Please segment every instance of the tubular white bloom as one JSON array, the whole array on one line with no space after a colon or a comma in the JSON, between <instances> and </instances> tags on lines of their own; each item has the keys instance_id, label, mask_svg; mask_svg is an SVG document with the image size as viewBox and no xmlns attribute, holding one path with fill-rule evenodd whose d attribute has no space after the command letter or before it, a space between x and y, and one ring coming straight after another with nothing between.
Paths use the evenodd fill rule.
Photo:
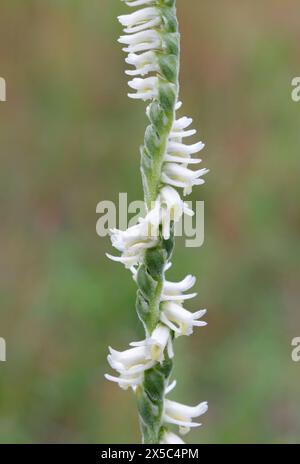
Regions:
<instances>
[{"instance_id":1,"label":"tubular white bloom","mask_svg":"<svg viewBox=\"0 0 300 464\"><path fill-rule=\"evenodd\" d=\"M108 361L111 367L126 377L134 377L139 374L150 368L154 365L154 361L151 359L150 354L149 346L145 344L140 346L139 346L128 349L122 352L117 351L109 347L110 354L108 356Z\"/></svg>"},{"instance_id":2,"label":"tubular white bloom","mask_svg":"<svg viewBox=\"0 0 300 464\"><path fill-rule=\"evenodd\" d=\"M166 348L170 359L174 356L171 337L169 328L162 324L158 324L150 337L140 342L133 342L129 345L133 347L122 352L109 348L110 353L108 356L108 361L111 367L119 373L119 377L113 376L109 374L105 375L106 379L119 384L122 389L127 389L130 387L134 389L143 382L144 371L153 367L156 362L162 363L164 360L164 352ZM173 382L169 391L175 386Z\"/></svg>"},{"instance_id":3,"label":"tubular white bloom","mask_svg":"<svg viewBox=\"0 0 300 464\"><path fill-rule=\"evenodd\" d=\"M161 22L161 17L157 8L153 7L149 7L134 12L134 13L127 15L123 15L118 17L119 22L125 27L124 32L129 34L139 32L149 28L158 26Z\"/></svg>"},{"instance_id":4,"label":"tubular white bloom","mask_svg":"<svg viewBox=\"0 0 300 464\"><path fill-rule=\"evenodd\" d=\"M162 206L166 206L169 212L171 220L175 221L175 222L179 220L182 214L186 214L190 216L194 216L194 211L190 209L187 205L181 198L177 191L173 188L169 186L164 186L161 190L159 199Z\"/></svg>"},{"instance_id":5,"label":"tubular white bloom","mask_svg":"<svg viewBox=\"0 0 300 464\"><path fill-rule=\"evenodd\" d=\"M161 301L177 301L181 302L188 299L194 298L198 293L193 293L184 295L183 292L185 292L194 286L196 282L196 278L191 275L187 275L182 281L176 282L164 281L163 289L161 297Z\"/></svg>"},{"instance_id":6,"label":"tubular white bloom","mask_svg":"<svg viewBox=\"0 0 300 464\"><path fill-rule=\"evenodd\" d=\"M135 53L155 49L162 49L162 42L161 37L158 31L150 29L150 30L141 31L134 34L121 36L118 40L121 44L129 45L123 49L124 52L131 53Z\"/></svg>"},{"instance_id":7,"label":"tubular white bloom","mask_svg":"<svg viewBox=\"0 0 300 464\"><path fill-rule=\"evenodd\" d=\"M173 141L189 137L194 135L198 132L194 129L188 130L178 130L176 131L173 127L172 130L170 133L169 139L170 141L175 140Z\"/></svg>"},{"instance_id":8,"label":"tubular white bloom","mask_svg":"<svg viewBox=\"0 0 300 464\"><path fill-rule=\"evenodd\" d=\"M143 262L144 253L146 249L154 247L157 245L159 237L159 222L158 205L153 210L149 212L145 218L141 219L137 225L130 227L124 231L116 229L112 229L110 232L112 244L116 249L122 253L122 257L116 257L106 253L106 255L109 259L123 263L127 269L133 266Z\"/></svg>"},{"instance_id":9,"label":"tubular white bloom","mask_svg":"<svg viewBox=\"0 0 300 464\"><path fill-rule=\"evenodd\" d=\"M208 409L207 402L203 402L198 405L194 407L187 406L167 399L165 402L164 418L164 422L178 425L180 434L184 435L189 432L190 428L195 427L201 426L203 424L192 422L192 419L200 416L204 414Z\"/></svg>"},{"instance_id":10,"label":"tubular white bloom","mask_svg":"<svg viewBox=\"0 0 300 464\"><path fill-rule=\"evenodd\" d=\"M129 6L133 7L137 6L153 4L156 3L156 0L121 0L123 1Z\"/></svg>"},{"instance_id":11,"label":"tubular white bloom","mask_svg":"<svg viewBox=\"0 0 300 464\"><path fill-rule=\"evenodd\" d=\"M179 436L174 433L170 431L166 430L164 433L160 442L160 444L172 445L173 444L185 444L185 443Z\"/></svg>"},{"instance_id":12,"label":"tubular white bloom","mask_svg":"<svg viewBox=\"0 0 300 464\"><path fill-rule=\"evenodd\" d=\"M189 118L185 116L178 119L175 119L172 126L169 137L170 142L174 139L174 141L178 140L195 135L197 132L195 129L185 130L186 129L190 126L193 121L192 118ZM180 101L178 107L176 107L176 111L178 110L177 109L181 108L182 104Z\"/></svg>"},{"instance_id":13,"label":"tubular white bloom","mask_svg":"<svg viewBox=\"0 0 300 464\"><path fill-rule=\"evenodd\" d=\"M172 345L172 341L170 333L170 329L164 325L160 324L159 323L153 332L149 341L150 346L151 358L153 360L161 363L164 359L164 351L167 346L168 356L173 359L174 354Z\"/></svg>"},{"instance_id":14,"label":"tubular white bloom","mask_svg":"<svg viewBox=\"0 0 300 464\"><path fill-rule=\"evenodd\" d=\"M182 101L177 101L177 103L175 105L175 111L177 111L181 108L183 104Z\"/></svg>"},{"instance_id":15,"label":"tubular white bloom","mask_svg":"<svg viewBox=\"0 0 300 464\"><path fill-rule=\"evenodd\" d=\"M137 93L132 94L132 93L127 94L129 97L135 99L140 99L145 101L156 97L158 93L158 78L156 77L149 77L144 79L140 78L135 78L131 81L128 82L128 84L132 89L137 90Z\"/></svg>"},{"instance_id":16,"label":"tubular white bloom","mask_svg":"<svg viewBox=\"0 0 300 464\"><path fill-rule=\"evenodd\" d=\"M176 187L180 187L184 189L184 195L190 194L194 185L201 185L205 183L205 182L201 177L209 172L209 170L204 168L196 171L193 171L185 167L175 163L165 163L163 167L161 178L162 182Z\"/></svg>"},{"instance_id":17,"label":"tubular white bloom","mask_svg":"<svg viewBox=\"0 0 300 464\"><path fill-rule=\"evenodd\" d=\"M168 143L167 149L169 153L181 153L183 157L184 156L189 156L189 155L197 153L203 149L205 145L201 142L191 145L186 145L178 142L170 141Z\"/></svg>"},{"instance_id":18,"label":"tubular white bloom","mask_svg":"<svg viewBox=\"0 0 300 464\"><path fill-rule=\"evenodd\" d=\"M189 118L185 116L174 121L170 135L170 137L174 137L178 136L178 132L180 132L184 130L192 124L193 120L192 118Z\"/></svg>"},{"instance_id":19,"label":"tubular white bloom","mask_svg":"<svg viewBox=\"0 0 300 464\"><path fill-rule=\"evenodd\" d=\"M154 330L151 336L145 340L138 342L133 342L129 345L136 347L146 347L149 349L149 353L146 355L153 361L162 363L164 360L164 352L167 347L168 356L172 359L174 355L170 330L167 326L162 324L158 324Z\"/></svg>"},{"instance_id":20,"label":"tubular white bloom","mask_svg":"<svg viewBox=\"0 0 300 464\"><path fill-rule=\"evenodd\" d=\"M167 386L165 392L165 396L171 392L176 386L177 383L175 379L172 383Z\"/></svg>"},{"instance_id":21,"label":"tubular white bloom","mask_svg":"<svg viewBox=\"0 0 300 464\"><path fill-rule=\"evenodd\" d=\"M171 221L178 222L184 213L189 216L193 216L194 212L189 208L181 198L177 191L173 188L169 186L164 186L160 192L159 199L161 207L161 214L162 234L165 240L169 239L170 235Z\"/></svg>"},{"instance_id":22,"label":"tubular white bloom","mask_svg":"<svg viewBox=\"0 0 300 464\"><path fill-rule=\"evenodd\" d=\"M191 164L196 164L201 162L201 159L193 158L191 156L201 151L205 146L203 142L199 142L188 146L181 141L185 138L193 135L197 132L194 130L184 130L191 125L192 119L184 116L174 121L168 140L166 152L164 158L164 164L161 177L163 183L171 185L175 187L179 187L184 189L184 195L191 193L193 185L202 185L205 181L199 178L208 172L208 170L204 169L193 171L187 167ZM176 106L176 111L182 106L180 101Z\"/></svg>"},{"instance_id":23,"label":"tubular white bloom","mask_svg":"<svg viewBox=\"0 0 300 464\"><path fill-rule=\"evenodd\" d=\"M164 158L164 162L173 162L183 164L185 167L189 164L199 164L202 160L198 158L191 158L191 155L197 153L203 149L205 145L201 142L191 145L187 145L182 143L182 138L187 137L194 134L194 131L178 131L176 135L175 134L170 137L167 144L167 149Z\"/></svg>"},{"instance_id":24,"label":"tubular white bloom","mask_svg":"<svg viewBox=\"0 0 300 464\"><path fill-rule=\"evenodd\" d=\"M136 387L142 383L144 378L143 373L139 373L134 375L129 375L125 373L123 373L118 377L107 374L105 374L105 378L110 381L117 383L121 389L126 390L131 387L135 391Z\"/></svg>"},{"instance_id":25,"label":"tubular white bloom","mask_svg":"<svg viewBox=\"0 0 300 464\"><path fill-rule=\"evenodd\" d=\"M198 327L207 325L206 321L200 321L198 320L206 314L206 310L204 309L193 313L189 311L182 307L182 305L171 301L165 301L161 306L160 320L165 324L172 330L174 331L176 337L185 335L186 336L192 335L194 326Z\"/></svg>"},{"instance_id":26,"label":"tubular white bloom","mask_svg":"<svg viewBox=\"0 0 300 464\"><path fill-rule=\"evenodd\" d=\"M134 53L130 53L126 59L125 58L126 63L136 67L136 70L129 70L125 71L126 74L132 76L140 75L143 76L151 72L159 72L159 67L156 55L153 51L149 51L143 53L139 55Z\"/></svg>"}]
</instances>

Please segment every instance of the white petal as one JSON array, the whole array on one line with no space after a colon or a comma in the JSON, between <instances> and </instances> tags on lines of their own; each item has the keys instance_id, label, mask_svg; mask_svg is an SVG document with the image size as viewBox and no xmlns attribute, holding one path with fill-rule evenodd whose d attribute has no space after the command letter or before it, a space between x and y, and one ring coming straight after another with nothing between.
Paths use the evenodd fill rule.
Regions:
<instances>
[{"instance_id":1,"label":"white petal","mask_svg":"<svg viewBox=\"0 0 300 464\"><path fill-rule=\"evenodd\" d=\"M143 23L154 18L157 18L160 14L158 9L154 7L148 7L136 11L130 14L124 15L119 16L118 19L120 23L124 26L130 27L133 26Z\"/></svg>"},{"instance_id":2,"label":"white petal","mask_svg":"<svg viewBox=\"0 0 300 464\"><path fill-rule=\"evenodd\" d=\"M189 137L194 135L198 132L195 130L191 130L187 131L171 131L169 138L171 139L175 138L174 139L180 138L180 139Z\"/></svg>"},{"instance_id":3,"label":"white petal","mask_svg":"<svg viewBox=\"0 0 300 464\"><path fill-rule=\"evenodd\" d=\"M161 19L158 17L141 24L133 27L128 27L124 29L124 32L129 34L132 33L136 33L148 29L159 26L161 23Z\"/></svg>"},{"instance_id":4,"label":"white petal","mask_svg":"<svg viewBox=\"0 0 300 464\"><path fill-rule=\"evenodd\" d=\"M168 431L166 431L163 436L161 441L160 444L165 444L169 445L174 444L185 444L185 442L178 436L172 432Z\"/></svg>"},{"instance_id":5,"label":"white petal","mask_svg":"<svg viewBox=\"0 0 300 464\"><path fill-rule=\"evenodd\" d=\"M179 335L181 334L180 329L173 324L167 317L164 313L163 310L160 315L160 318L161 322L162 322L172 330Z\"/></svg>"},{"instance_id":6,"label":"white petal","mask_svg":"<svg viewBox=\"0 0 300 464\"><path fill-rule=\"evenodd\" d=\"M168 356L171 360L174 356L173 345L171 337L169 337L167 348Z\"/></svg>"},{"instance_id":7,"label":"white petal","mask_svg":"<svg viewBox=\"0 0 300 464\"><path fill-rule=\"evenodd\" d=\"M174 381L167 387L165 391L165 395L169 394L176 386L177 382L176 380L172 380Z\"/></svg>"},{"instance_id":8,"label":"white petal","mask_svg":"<svg viewBox=\"0 0 300 464\"><path fill-rule=\"evenodd\" d=\"M202 402L197 405L194 407L188 406L181 403L175 402L170 400L166 400L166 410L167 414L176 415L189 418L193 418L198 417L206 413L208 409L208 405L207 402Z\"/></svg>"},{"instance_id":9,"label":"white petal","mask_svg":"<svg viewBox=\"0 0 300 464\"><path fill-rule=\"evenodd\" d=\"M189 432L189 429L193 427L198 427L202 425L201 423L192 422L180 420L181 419L176 419L167 415L165 415L164 418L165 422L166 422L180 426L180 428L183 427L180 430L180 432L183 436L184 435ZM182 429L186 429L188 429L187 430L183 432Z\"/></svg>"},{"instance_id":10,"label":"white petal","mask_svg":"<svg viewBox=\"0 0 300 464\"><path fill-rule=\"evenodd\" d=\"M164 157L164 161L167 162L177 163L192 164L197 164L202 162L202 160L200 159L195 159L182 156L176 156L168 154L165 154Z\"/></svg>"},{"instance_id":11,"label":"white petal","mask_svg":"<svg viewBox=\"0 0 300 464\"><path fill-rule=\"evenodd\" d=\"M147 4L151 4L155 3L155 0L123 0L127 5L132 7L139 6Z\"/></svg>"},{"instance_id":12,"label":"white petal","mask_svg":"<svg viewBox=\"0 0 300 464\"><path fill-rule=\"evenodd\" d=\"M129 53L134 53L154 49L161 49L161 38L158 32L154 30L147 30L145 31L138 32L134 34L121 36L118 40L121 43L129 46L122 50Z\"/></svg>"},{"instance_id":13,"label":"white petal","mask_svg":"<svg viewBox=\"0 0 300 464\"><path fill-rule=\"evenodd\" d=\"M202 142L199 142L195 144L191 145L186 145L181 143L170 141L172 142L168 142L168 147L167 147L169 155L171 153L180 153L188 155L195 154L202 150L205 146Z\"/></svg>"},{"instance_id":14,"label":"white petal","mask_svg":"<svg viewBox=\"0 0 300 464\"><path fill-rule=\"evenodd\" d=\"M129 97L137 99L148 100L146 99L151 99L156 97L158 93L158 78L156 77L149 77L144 79L140 78L135 78L132 80L128 82L128 84L132 89L137 90L137 94L129 94Z\"/></svg>"},{"instance_id":15,"label":"white petal","mask_svg":"<svg viewBox=\"0 0 300 464\"><path fill-rule=\"evenodd\" d=\"M150 338L149 343L151 347L150 351L151 359L155 361L162 362L164 358L164 351L166 347L168 344L170 337L170 333L169 328L164 325L160 324L155 328Z\"/></svg>"},{"instance_id":16,"label":"white petal","mask_svg":"<svg viewBox=\"0 0 300 464\"><path fill-rule=\"evenodd\" d=\"M164 291L168 292L169 293L181 293L186 291L190 289L195 285L196 281L196 280L195 276L189 275L187 275L184 279L179 282L173 282L165 281L164 284Z\"/></svg>"},{"instance_id":17,"label":"white petal","mask_svg":"<svg viewBox=\"0 0 300 464\"><path fill-rule=\"evenodd\" d=\"M119 377L112 376L108 374L105 374L105 378L108 380L119 384L120 388L124 389L125 390L131 387L133 388L138 385L143 381L143 377L141 376L134 378L125 378L121 376Z\"/></svg>"},{"instance_id":18,"label":"white petal","mask_svg":"<svg viewBox=\"0 0 300 464\"><path fill-rule=\"evenodd\" d=\"M177 295L169 295L163 294L161 298L161 301L176 301L180 302L191 299L195 298L197 295L197 293L193 293L184 295L183 294Z\"/></svg>"},{"instance_id":19,"label":"white petal","mask_svg":"<svg viewBox=\"0 0 300 464\"><path fill-rule=\"evenodd\" d=\"M171 185L184 188L184 194L190 193L192 186L196 185L200 185L206 182L200 177L209 172L206 168L195 171L193 171L183 166L179 165L175 163L166 163L163 167L163 171L161 176L162 182L167 183Z\"/></svg>"},{"instance_id":20,"label":"white petal","mask_svg":"<svg viewBox=\"0 0 300 464\"><path fill-rule=\"evenodd\" d=\"M172 129L172 131L181 131L185 129L191 125L194 119L186 117L183 117L179 119L174 121Z\"/></svg>"},{"instance_id":21,"label":"white petal","mask_svg":"<svg viewBox=\"0 0 300 464\"><path fill-rule=\"evenodd\" d=\"M180 101L178 101L175 106L175 110L178 111L182 106L182 102Z\"/></svg>"},{"instance_id":22,"label":"white petal","mask_svg":"<svg viewBox=\"0 0 300 464\"><path fill-rule=\"evenodd\" d=\"M158 72L159 70L159 66L156 64L146 64L144 67L136 69L137 70L126 70L125 73L130 76L137 76L139 75L144 76L152 72Z\"/></svg>"},{"instance_id":23,"label":"white petal","mask_svg":"<svg viewBox=\"0 0 300 464\"><path fill-rule=\"evenodd\" d=\"M194 313L193 312L193 316L194 320L196 320L204 316L207 312L207 310L205 309L203 309L198 311Z\"/></svg>"}]
</instances>

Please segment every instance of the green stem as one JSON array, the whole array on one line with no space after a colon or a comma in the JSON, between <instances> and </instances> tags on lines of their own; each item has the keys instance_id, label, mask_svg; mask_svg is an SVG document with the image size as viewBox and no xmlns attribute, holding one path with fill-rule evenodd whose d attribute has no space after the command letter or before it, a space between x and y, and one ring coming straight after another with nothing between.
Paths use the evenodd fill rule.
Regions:
<instances>
[{"instance_id":1,"label":"green stem","mask_svg":"<svg viewBox=\"0 0 300 464\"><path fill-rule=\"evenodd\" d=\"M161 295L163 288L163 282L164 278L161 278L157 283L156 289L152 299L149 302L149 314L150 312L149 328L150 334L151 334L157 325L159 321L160 317L160 305Z\"/></svg>"},{"instance_id":2,"label":"green stem","mask_svg":"<svg viewBox=\"0 0 300 464\"><path fill-rule=\"evenodd\" d=\"M161 174L169 136L175 120L175 107L178 100L179 86L179 56L180 40L176 15L176 0L160 0L158 6L161 10L163 21L161 33L163 44L163 51L156 53L160 68L158 97L149 106L148 115L150 123L146 130L144 144L141 154L141 169L143 182L145 202L149 211L157 199L161 185ZM165 268L170 258L174 243L174 235L172 231L172 237L167 242L160 237L159 244L154 248L146 251L144 264L138 269L137 283L139 288L137 299L137 312L144 325L147 335L151 335L160 320L160 304L164 281ZM168 383L172 368L172 362L165 352L165 361L161 364L159 363L145 372L143 384L136 391L143 442L147 444L159 444L162 432L162 419L164 408L165 389Z\"/></svg>"}]
</instances>

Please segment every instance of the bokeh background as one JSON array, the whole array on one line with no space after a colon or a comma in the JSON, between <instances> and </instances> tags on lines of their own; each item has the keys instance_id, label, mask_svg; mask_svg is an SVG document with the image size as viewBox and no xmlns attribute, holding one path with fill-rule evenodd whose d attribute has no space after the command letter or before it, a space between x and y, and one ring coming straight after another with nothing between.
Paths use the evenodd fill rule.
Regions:
<instances>
[{"instance_id":1,"label":"bokeh background","mask_svg":"<svg viewBox=\"0 0 300 464\"><path fill-rule=\"evenodd\" d=\"M126 269L105 259L104 252L112 251L109 239L96 236L96 204L102 200L118 201L118 192L128 192L129 200L142 199L142 190L139 178L139 148L146 122L143 104L128 100L123 51L116 41L121 31L115 16L129 10L119 0L2 0L0 8L0 75L7 80L7 103L0 103L1 181L1 290L0 335L7 341L7 363L0 363L0 442L5 443L127 443L140 441L133 395L104 380L103 374L109 370L106 360L107 345L123 350L131 340L141 338L142 330L134 311L135 287ZM299 123L300 105L291 101L291 79L300 74L300 3L296 0L239 1L177 0L182 36L181 96L184 102L183 113L194 117L195 125L206 144L205 165L211 169L205 186L194 191L193 200L205 200L205 245L200 248L188 248L179 240L169 278L180 279L188 272L197 275L198 298L190 303L189 309L208 307L208 328L197 330L197 335L177 341L175 372L179 384L172 397L189 404L208 399L210 408L203 420L204 426L188 435L189 443L283 443L300 441L300 364L291 361L291 338L300 335L299 295L300 222L299 213Z\"/></svg>"}]
</instances>

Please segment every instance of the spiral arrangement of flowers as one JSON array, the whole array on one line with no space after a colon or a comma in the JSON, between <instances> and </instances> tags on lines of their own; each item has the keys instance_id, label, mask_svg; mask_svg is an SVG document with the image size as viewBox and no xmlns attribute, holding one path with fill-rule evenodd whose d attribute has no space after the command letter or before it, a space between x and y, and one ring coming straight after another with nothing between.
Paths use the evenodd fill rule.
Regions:
<instances>
[{"instance_id":1,"label":"spiral arrangement of flowers","mask_svg":"<svg viewBox=\"0 0 300 464\"><path fill-rule=\"evenodd\" d=\"M194 328L206 325L202 318L207 310L202 310L192 313L184 307L186 300L195 297L196 293L187 293L195 284L195 277L188 275L180 282L166 281L166 273L171 265L171 259L174 248L174 225L185 215L193 216L193 212L185 203L176 189L181 189L184 196L190 194L193 186L204 184L203 176L209 171L204 168L195 170L191 167L202 159L192 157L204 148L203 142L187 145L184 139L194 135L197 131L188 129L192 122L191 118L177 116L182 105L179 99L179 72L180 38L176 13L176 0L123 0L130 7L143 7L130 14L118 17L125 33L119 40L127 54L126 63L133 67L125 73L132 77L128 84L134 92L129 94L129 98L149 101L146 112L149 121L141 151L141 168L146 214L138 223L124 231L115 229L111 231L112 244L122 255L108 257L123 264L130 270L138 288L136 302L137 314L145 329L145 340L130 343L130 348L124 351L109 350L108 363L117 372L116 376L106 375L107 379L117 383L123 389L131 388L136 395L143 442L150 444L183 444L182 439L169 428L174 424L178 426L180 435L186 434L191 428L202 425L192 420L207 412L207 402L202 402L194 407L169 400L166 396L176 387L176 381L170 381L174 356L173 345L175 337L192 335Z\"/></svg>"}]
</instances>

